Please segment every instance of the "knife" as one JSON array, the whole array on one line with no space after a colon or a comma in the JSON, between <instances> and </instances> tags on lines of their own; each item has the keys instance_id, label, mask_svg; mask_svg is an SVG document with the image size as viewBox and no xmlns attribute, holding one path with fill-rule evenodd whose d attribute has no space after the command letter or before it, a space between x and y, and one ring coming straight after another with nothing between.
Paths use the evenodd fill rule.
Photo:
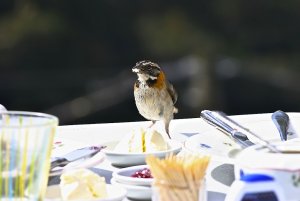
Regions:
<instances>
[{"instance_id":1,"label":"knife","mask_svg":"<svg viewBox=\"0 0 300 201\"><path fill-rule=\"evenodd\" d=\"M222 118L220 118L219 113L221 114L221 112L216 112L207 110L205 110L201 112L200 117L208 123L224 133L228 136L243 148L245 148L254 145L254 143L248 139L247 135L246 135L243 133L234 128L228 123L229 122L231 122L231 121L225 118L222 121ZM222 114L223 116L224 114L224 113ZM227 120L227 122L224 120Z\"/></svg>"},{"instance_id":2,"label":"knife","mask_svg":"<svg viewBox=\"0 0 300 201\"><path fill-rule=\"evenodd\" d=\"M90 158L99 152L104 148L107 146L97 145L99 146L90 146L74 150L61 157L55 157L51 159L51 164L50 169L52 169L56 167L62 167L72 162L82 159Z\"/></svg>"},{"instance_id":3,"label":"knife","mask_svg":"<svg viewBox=\"0 0 300 201\"><path fill-rule=\"evenodd\" d=\"M248 136L250 136L256 139L257 143L262 145L266 147L271 151L275 153L283 153L283 151L281 151L275 146L269 142L265 140L258 135L253 132L249 129L242 126L227 116L225 113L221 112L205 110L201 112L201 116L204 120L206 118L205 117L213 117L209 119L213 121L209 122L216 127L221 129L230 134L233 138L237 140L237 142L243 141L244 138L248 144ZM230 124L235 131L240 133L235 134L233 131L224 129L223 125L227 125L225 124Z\"/></svg>"}]
</instances>

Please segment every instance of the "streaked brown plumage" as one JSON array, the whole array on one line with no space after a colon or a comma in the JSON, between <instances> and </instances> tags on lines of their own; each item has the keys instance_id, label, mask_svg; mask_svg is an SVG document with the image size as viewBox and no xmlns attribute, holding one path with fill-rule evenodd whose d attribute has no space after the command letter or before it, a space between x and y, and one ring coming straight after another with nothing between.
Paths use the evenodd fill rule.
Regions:
<instances>
[{"instance_id":1,"label":"streaked brown plumage","mask_svg":"<svg viewBox=\"0 0 300 201\"><path fill-rule=\"evenodd\" d=\"M137 74L138 78L134 86L134 95L137 108L140 114L145 118L152 121L154 125L154 123L159 120L164 121L165 127L166 132L170 139L169 129L169 125L174 116L174 113L177 113L177 109L174 105L177 100L177 94L172 84L170 84L166 78L163 72L157 64L150 61L139 61L132 69L132 71Z\"/></svg>"}]
</instances>

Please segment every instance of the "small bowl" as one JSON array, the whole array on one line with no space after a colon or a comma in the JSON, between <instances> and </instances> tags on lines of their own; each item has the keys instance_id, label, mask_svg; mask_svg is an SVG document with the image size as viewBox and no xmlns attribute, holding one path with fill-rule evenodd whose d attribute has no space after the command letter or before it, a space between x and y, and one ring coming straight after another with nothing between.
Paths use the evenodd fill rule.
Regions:
<instances>
[{"instance_id":1,"label":"small bowl","mask_svg":"<svg viewBox=\"0 0 300 201\"><path fill-rule=\"evenodd\" d=\"M126 196L131 199L136 200L151 200L152 194L152 188L149 186L139 186L124 184L117 181L113 178L111 180L111 184L113 185L122 187L126 189L127 190L127 194Z\"/></svg>"},{"instance_id":2,"label":"small bowl","mask_svg":"<svg viewBox=\"0 0 300 201\"><path fill-rule=\"evenodd\" d=\"M169 154L177 154L182 148L182 143L174 140L169 140L170 149L163 151L152 152L142 153L121 152L117 152L113 150L119 142L118 141L114 141L102 144L106 146L108 146L101 152L105 153L106 157L114 166L125 167L137 165L142 165L146 164L145 160L147 155L153 155L157 157L162 158Z\"/></svg>"},{"instance_id":3,"label":"small bowl","mask_svg":"<svg viewBox=\"0 0 300 201\"><path fill-rule=\"evenodd\" d=\"M114 171L112 175L115 180L120 183L132 185L141 186L151 186L153 182L154 179L152 178L138 178L130 176L133 175L136 171L141 170L145 168L148 168L148 165L140 165L138 166L134 166L126 168L124 168Z\"/></svg>"}]
</instances>

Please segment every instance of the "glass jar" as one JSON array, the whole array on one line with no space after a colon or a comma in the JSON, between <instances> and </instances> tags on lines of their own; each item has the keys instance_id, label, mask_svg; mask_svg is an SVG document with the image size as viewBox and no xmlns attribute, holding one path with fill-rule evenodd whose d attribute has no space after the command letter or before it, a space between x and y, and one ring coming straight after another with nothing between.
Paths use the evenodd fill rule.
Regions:
<instances>
[{"instance_id":1,"label":"glass jar","mask_svg":"<svg viewBox=\"0 0 300 201\"><path fill-rule=\"evenodd\" d=\"M160 181L154 180L154 182L152 188L152 201L207 201L206 181L205 178L204 179L198 182L191 186L189 186L187 181L187 185L183 185L178 183L168 183L164 181Z\"/></svg>"}]
</instances>

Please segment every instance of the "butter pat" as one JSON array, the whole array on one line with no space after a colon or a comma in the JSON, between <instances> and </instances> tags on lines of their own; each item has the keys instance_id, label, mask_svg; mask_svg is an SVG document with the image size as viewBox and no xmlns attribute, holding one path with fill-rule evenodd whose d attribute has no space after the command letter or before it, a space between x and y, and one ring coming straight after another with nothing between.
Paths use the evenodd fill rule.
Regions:
<instances>
[{"instance_id":1,"label":"butter pat","mask_svg":"<svg viewBox=\"0 0 300 201\"><path fill-rule=\"evenodd\" d=\"M107 197L105 178L101 177L93 172L87 169L77 169L75 170L66 172L61 175L60 180L61 180L60 185L62 199L65 201L70 200L91 200L96 199L103 198Z\"/></svg>"},{"instance_id":2,"label":"butter pat","mask_svg":"<svg viewBox=\"0 0 300 201\"><path fill-rule=\"evenodd\" d=\"M132 131L132 132L125 135L119 143L115 146L114 150L115 152L126 153L130 152L135 153L143 153L143 140L145 133L145 131L141 128L137 128Z\"/></svg>"},{"instance_id":3,"label":"butter pat","mask_svg":"<svg viewBox=\"0 0 300 201\"><path fill-rule=\"evenodd\" d=\"M163 151L170 149L166 139L164 139L164 137L160 133L155 130L148 130L146 134L145 135L145 152Z\"/></svg>"},{"instance_id":4,"label":"butter pat","mask_svg":"<svg viewBox=\"0 0 300 201\"><path fill-rule=\"evenodd\" d=\"M128 144L128 150L129 152L138 153L142 153L146 151L145 146L145 131L142 129L138 129L134 130L129 139Z\"/></svg>"},{"instance_id":5,"label":"butter pat","mask_svg":"<svg viewBox=\"0 0 300 201\"><path fill-rule=\"evenodd\" d=\"M160 151L164 151L169 149L170 148L168 142L161 133L153 129L149 129L145 130L141 128L137 128L139 129L134 129L133 132L125 136L117 145L113 151L120 152L139 153L143 153Z\"/></svg>"}]
</instances>

